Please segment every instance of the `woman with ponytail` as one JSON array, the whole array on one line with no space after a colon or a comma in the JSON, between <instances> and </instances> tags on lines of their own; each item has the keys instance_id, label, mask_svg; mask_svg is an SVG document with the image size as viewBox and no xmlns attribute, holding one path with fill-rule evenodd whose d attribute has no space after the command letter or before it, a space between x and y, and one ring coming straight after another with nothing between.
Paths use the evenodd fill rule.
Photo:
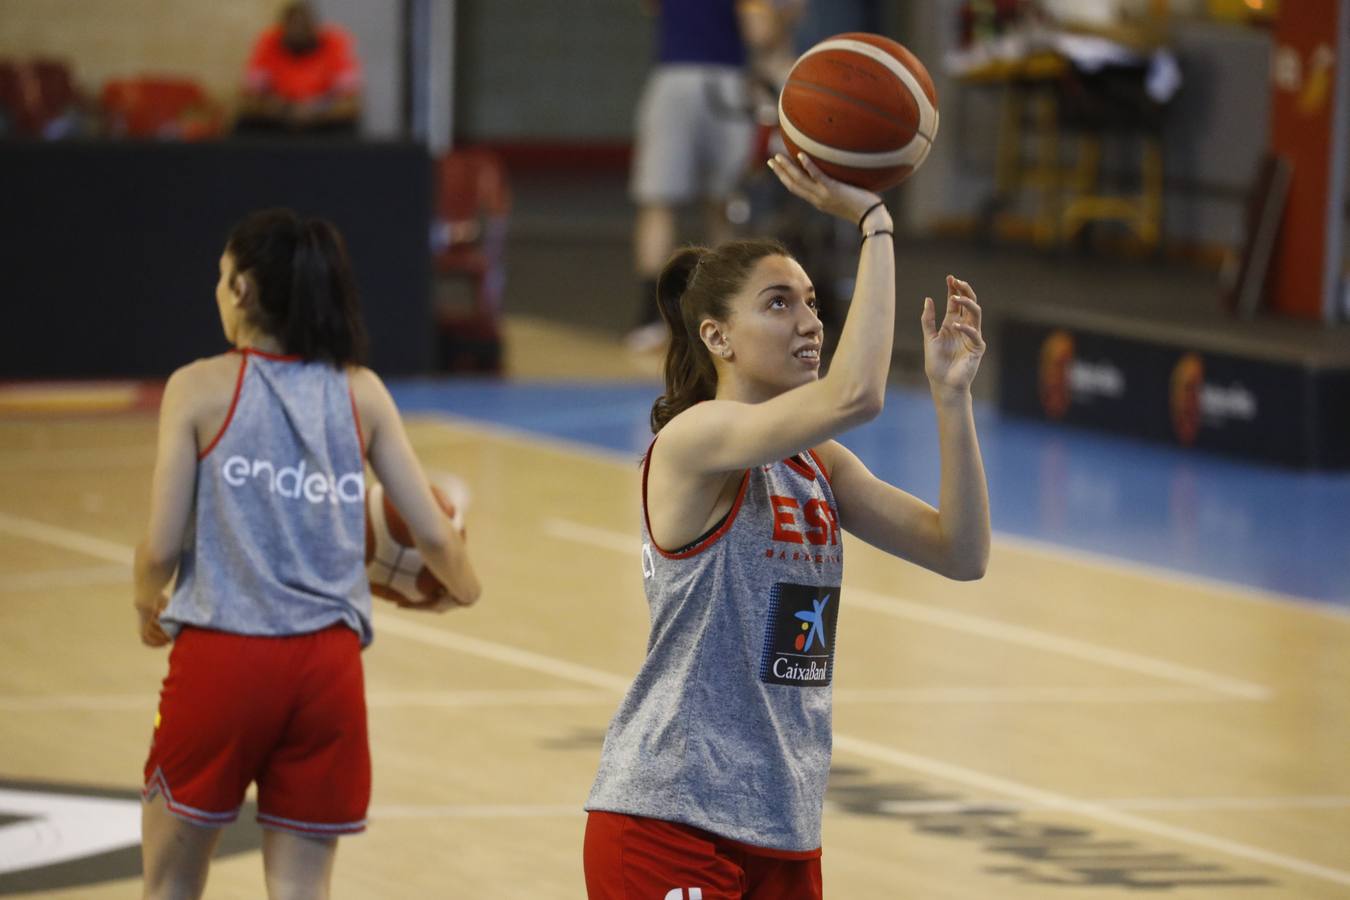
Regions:
<instances>
[{"instance_id":1,"label":"woman with ponytail","mask_svg":"<svg viewBox=\"0 0 1350 900\"><path fill-rule=\"evenodd\" d=\"M216 303L230 352L191 363L171 375L163 396L147 533L135 551L135 600L141 641L152 648L173 643L145 771L142 844L145 898L201 896L220 828L235 819L250 783L256 782L267 890L271 898L327 897L337 835L362 831L371 787L361 651L371 640L371 595L365 571L365 465L367 461L406 520L424 562L445 586L445 594L420 608L437 611L475 603L481 591L460 537L438 507L389 394L376 374L361 365L366 339L344 242L332 224L279 209L253 213L232 229L219 262Z\"/></svg>"},{"instance_id":2,"label":"woman with ponytail","mask_svg":"<svg viewBox=\"0 0 1350 900\"><path fill-rule=\"evenodd\" d=\"M790 192L859 227L860 253L854 296L828 374L820 375L821 325L810 278L780 244L770 241L735 241L712 248L685 248L671 258L657 282L661 312L671 331L663 394L651 409L653 439L642 462L642 569L652 625L645 661L610 726L588 805L584 868L590 900L682 897L805 900L822 897L820 823L831 748L831 690L843 568L841 529L902 559L957 580L978 579L986 568L990 538L987 492L973 418L970 388L984 350L979 304L969 284L948 275L941 322L929 297L920 314L927 374L937 415L941 466L939 509L877 478L834 437L879 415L891 358L895 308L893 224L878 196L833 180L803 154L800 166L780 154L769 164Z\"/></svg>"}]
</instances>

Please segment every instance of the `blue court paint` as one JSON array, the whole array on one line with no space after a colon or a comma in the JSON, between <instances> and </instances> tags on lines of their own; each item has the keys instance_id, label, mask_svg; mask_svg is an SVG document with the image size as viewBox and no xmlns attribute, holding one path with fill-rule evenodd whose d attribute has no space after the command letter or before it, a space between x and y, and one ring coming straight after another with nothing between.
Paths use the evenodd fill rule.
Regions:
<instances>
[{"instance_id":1,"label":"blue court paint","mask_svg":"<svg viewBox=\"0 0 1350 900\"><path fill-rule=\"evenodd\" d=\"M983 404L975 410L991 493L994 530L1064 547L1350 608L1350 474L1302 473L1004 416ZM651 437L646 418L660 387L654 384L527 383L462 380L395 382L391 389L404 412L446 413L639 457ZM939 475L935 416L925 391L892 387L881 417L841 439L880 477L934 504L937 500Z\"/></svg>"},{"instance_id":2,"label":"blue court paint","mask_svg":"<svg viewBox=\"0 0 1350 900\"><path fill-rule=\"evenodd\" d=\"M651 405L661 389L657 384L612 384L545 382L506 382L494 380L463 379L443 381L390 381L389 388L404 413L441 412L631 455L638 460L652 437L648 421Z\"/></svg>"}]
</instances>

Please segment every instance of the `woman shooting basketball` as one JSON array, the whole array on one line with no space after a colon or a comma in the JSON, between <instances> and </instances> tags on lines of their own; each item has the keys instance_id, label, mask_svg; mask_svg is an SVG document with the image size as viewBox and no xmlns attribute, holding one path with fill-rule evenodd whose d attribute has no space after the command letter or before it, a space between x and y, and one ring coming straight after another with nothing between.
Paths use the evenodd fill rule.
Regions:
<instances>
[{"instance_id":1,"label":"woman shooting basketball","mask_svg":"<svg viewBox=\"0 0 1350 900\"><path fill-rule=\"evenodd\" d=\"M843 562L840 529L903 559L956 579L978 579L985 571L990 542L987 491L974 425L970 387L985 347L979 305L969 284L948 276L942 322L927 297L921 317L927 373L938 419L942 475L939 510L878 479L833 437L880 414L894 333L894 255L891 217L876 195L829 178L803 155L801 168L780 154L770 165L788 190L824 211L858 224L862 243L854 296L829 373L819 376L822 331L811 283L799 265L772 241L743 241L676 252L662 272L657 293L673 339L666 359L665 392L652 409L653 440L643 461L643 574L653 622L646 660L611 724L591 797L585 849L586 880L592 900L641 896L792 900L821 897L820 821L831 746L831 688Z\"/></svg>"},{"instance_id":2,"label":"woman shooting basketball","mask_svg":"<svg viewBox=\"0 0 1350 900\"><path fill-rule=\"evenodd\" d=\"M200 897L220 828L235 819L249 784L256 781L268 893L273 897L327 897L337 835L363 830L371 785L360 649L371 641L371 599L365 571L364 466L367 459L409 526L420 554L447 592L427 609L472 604L481 591L459 536L434 500L390 396L376 374L359 365L366 339L345 247L334 226L280 209L251 214L232 230L220 260L216 299L230 353L194 362L173 373L163 395L147 535L136 549L135 598L142 641L152 647L174 642L145 773L143 820L144 897ZM163 591L177 571L171 599Z\"/></svg>"}]
</instances>

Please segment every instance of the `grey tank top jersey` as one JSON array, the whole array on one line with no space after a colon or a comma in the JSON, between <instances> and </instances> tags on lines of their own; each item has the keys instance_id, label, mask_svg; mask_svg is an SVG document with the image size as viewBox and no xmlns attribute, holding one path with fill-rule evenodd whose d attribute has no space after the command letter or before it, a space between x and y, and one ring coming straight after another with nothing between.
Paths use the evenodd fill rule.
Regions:
<instances>
[{"instance_id":1,"label":"grey tank top jersey","mask_svg":"<svg viewBox=\"0 0 1350 900\"><path fill-rule=\"evenodd\" d=\"M715 531L688 548L671 554L653 543L645 515L647 463L660 442L653 443L643 468L643 575L652 624L646 659L609 728L587 809L618 812L689 824L741 842L777 850L810 851L820 847L820 821L831 750L831 693L843 558L836 503L820 460L810 453L747 471L729 514Z\"/></svg>"},{"instance_id":2,"label":"grey tank top jersey","mask_svg":"<svg viewBox=\"0 0 1350 900\"><path fill-rule=\"evenodd\" d=\"M371 599L365 569L364 462L358 421L345 372L332 366L244 350L233 405L221 432L198 460L193 521L184 542L175 589L161 620L172 635L185 625L249 635L277 636L310 633L340 622L357 631L363 647L371 641Z\"/></svg>"}]
</instances>

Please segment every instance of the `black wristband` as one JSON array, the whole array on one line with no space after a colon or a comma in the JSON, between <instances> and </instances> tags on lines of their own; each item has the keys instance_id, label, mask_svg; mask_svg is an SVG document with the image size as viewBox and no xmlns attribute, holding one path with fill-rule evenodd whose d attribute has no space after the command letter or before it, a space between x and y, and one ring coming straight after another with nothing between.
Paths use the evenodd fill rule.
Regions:
<instances>
[{"instance_id":1,"label":"black wristband","mask_svg":"<svg viewBox=\"0 0 1350 900\"><path fill-rule=\"evenodd\" d=\"M884 207L884 201L879 201L866 209L858 221L858 227L860 231L863 229L863 224L870 213L879 207Z\"/></svg>"},{"instance_id":2,"label":"black wristband","mask_svg":"<svg viewBox=\"0 0 1350 900\"><path fill-rule=\"evenodd\" d=\"M888 235L894 237L894 231L890 229L877 229L869 232L864 232L860 241L860 247L868 238L879 235Z\"/></svg>"}]
</instances>

